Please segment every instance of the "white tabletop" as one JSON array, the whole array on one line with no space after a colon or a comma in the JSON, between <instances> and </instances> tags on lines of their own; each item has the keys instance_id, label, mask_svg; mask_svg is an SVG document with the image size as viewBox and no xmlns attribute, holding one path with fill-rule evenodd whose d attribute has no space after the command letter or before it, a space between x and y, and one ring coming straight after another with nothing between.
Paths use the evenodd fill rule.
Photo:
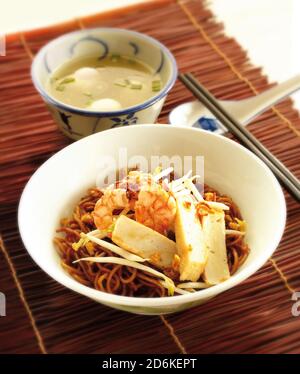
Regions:
<instances>
[{"instance_id":1,"label":"white tabletop","mask_svg":"<svg viewBox=\"0 0 300 374\"><path fill-rule=\"evenodd\" d=\"M298 37L300 34L300 0L210 0L210 7L218 19L224 23L226 34L235 38L243 48L247 51L251 61L255 65L263 68L263 73L267 75L270 81L274 81L281 82L294 76L300 74L300 47ZM300 110L300 91L292 96L295 102L295 106Z\"/></svg>"},{"instance_id":2,"label":"white tabletop","mask_svg":"<svg viewBox=\"0 0 300 374\"><path fill-rule=\"evenodd\" d=\"M248 52L253 64L263 67L264 73L268 75L270 80L280 82L300 73L300 49L298 39L300 32L300 0L210 0L208 6L212 9L218 20L222 21L225 26L225 32L236 39ZM77 17L94 13L147 0L74 0L70 1L54 0L49 1L33 0L8 0L0 13L0 33L5 33L41 27ZM300 109L300 92L293 95L297 108Z\"/></svg>"}]
</instances>

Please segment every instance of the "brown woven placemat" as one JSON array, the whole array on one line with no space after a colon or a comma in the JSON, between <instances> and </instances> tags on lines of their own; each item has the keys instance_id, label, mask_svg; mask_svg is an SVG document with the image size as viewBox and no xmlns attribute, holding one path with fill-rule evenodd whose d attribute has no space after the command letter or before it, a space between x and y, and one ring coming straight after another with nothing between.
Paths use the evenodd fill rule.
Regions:
<instances>
[{"instance_id":1,"label":"brown woven placemat","mask_svg":"<svg viewBox=\"0 0 300 374\"><path fill-rule=\"evenodd\" d=\"M189 353L238 352L251 353L300 353L300 342L299 319L291 315L291 295L294 290L299 290L300 242L299 218L300 214L297 203L286 194L288 209L288 220L284 236L275 254L262 269L242 284L201 306L178 314L161 317L136 316L110 309L72 292L52 280L33 263L23 246L18 233L16 214L20 194L26 182L39 165L69 142L58 130L41 99L32 86L29 71L32 58L39 48L51 39L63 33L80 28L100 26L112 26L123 27L144 32L158 39L169 47L176 57L180 71L192 71L219 99L239 99L254 95L270 86L260 69L250 64L245 53L235 40L224 36L222 25L217 23L201 0L169 1L150 2L112 12L76 20L50 28L12 35L7 38L7 56L0 58L0 219L2 236L0 262L0 291L6 293L7 305L7 317L0 317L0 353L9 353ZM300 178L300 119L290 100L285 100L255 120L248 128ZM170 94L159 119L160 123L166 123L168 114L171 108L192 98L191 94L178 82Z\"/></svg>"}]
</instances>

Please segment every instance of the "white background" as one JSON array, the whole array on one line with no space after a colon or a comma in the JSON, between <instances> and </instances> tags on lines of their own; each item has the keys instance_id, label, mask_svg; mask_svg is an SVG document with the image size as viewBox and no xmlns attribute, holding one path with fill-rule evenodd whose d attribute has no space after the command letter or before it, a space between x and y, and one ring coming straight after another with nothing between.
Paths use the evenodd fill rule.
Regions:
<instances>
[{"instance_id":1,"label":"white background","mask_svg":"<svg viewBox=\"0 0 300 374\"><path fill-rule=\"evenodd\" d=\"M250 58L255 65L263 67L264 71L269 77L271 81L282 81L300 73L300 44L298 40L300 36L300 0L211 0L207 3L220 21L224 22L226 34L236 38L241 45L248 51ZM142 1L139 0L29 0L0 0L0 33L7 33L40 27L59 22L76 17L100 12L105 10ZM293 95L298 109L300 109L300 93Z\"/></svg>"}]
</instances>

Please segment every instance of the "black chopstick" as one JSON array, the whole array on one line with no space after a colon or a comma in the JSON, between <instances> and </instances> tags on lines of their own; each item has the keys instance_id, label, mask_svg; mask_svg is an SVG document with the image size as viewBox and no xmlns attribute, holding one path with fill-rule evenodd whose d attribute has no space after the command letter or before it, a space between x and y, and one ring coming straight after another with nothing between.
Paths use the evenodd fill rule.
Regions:
<instances>
[{"instance_id":1,"label":"black chopstick","mask_svg":"<svg viewBox=\"0 0 300 374\"><path fill-rule=\"evenodd\" d=\"M188 73L189 74L180 74L179 78L191 91L215 116L237 139L259 157L269 167L279 180L294 197L300 202L300 181L268 150L243 126L231 116L203 86L194 78L192 74Z\"/></svg>"},{"instance_id":2,"label":"black chopstick","mask_svg":"<svg viewBox=\"0 0 300 374\"><path fill-rule=\"evenodd\" d=\"M252 134L233 117L232 117L230 113L226 111L210 93L202 86L200 84L195 78L192 74L189 73L185 76L196 86L197 86L208 99L213 102L214 106L237 128L253 143L257 146L257 147L266 157L271 158L271 160L280 170L288 179L290 179L293 184L300 190L300 182L275 156L266 148Z\"/></svg>"}]
</instances>

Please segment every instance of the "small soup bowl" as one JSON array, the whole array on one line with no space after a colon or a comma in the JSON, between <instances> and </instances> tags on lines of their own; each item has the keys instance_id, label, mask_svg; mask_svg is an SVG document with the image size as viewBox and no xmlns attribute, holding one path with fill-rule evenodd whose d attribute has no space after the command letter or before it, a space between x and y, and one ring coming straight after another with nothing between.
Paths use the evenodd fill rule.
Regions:
<instances>
[{"instance_id":1,"label":"small soup bowl","mask_svg":"<svg viewBox=\"0 0 300 374\"><path fill-rule=\"evenodd\" d=\"M95 28L71 32L55 39L44 46L38 53L34 59L31 70L33 84L42 97L62 132L69 137L76 140L97 132L113 128L135 124L154 123L159 115L167 95L177 79L177 67L175 59L169 50L161 43L149 36L130 30L114 28ZM120 110L108 111L99 111L84 109L63 103L49 94L46 89L46 85L49 78L56 69L66 62L83 57L96 57L100 59L112 54L118 54L138 59L153 69L154 74L159 74L162 82L162 89L144 102Z\"/></svg>"}]
</instances>

